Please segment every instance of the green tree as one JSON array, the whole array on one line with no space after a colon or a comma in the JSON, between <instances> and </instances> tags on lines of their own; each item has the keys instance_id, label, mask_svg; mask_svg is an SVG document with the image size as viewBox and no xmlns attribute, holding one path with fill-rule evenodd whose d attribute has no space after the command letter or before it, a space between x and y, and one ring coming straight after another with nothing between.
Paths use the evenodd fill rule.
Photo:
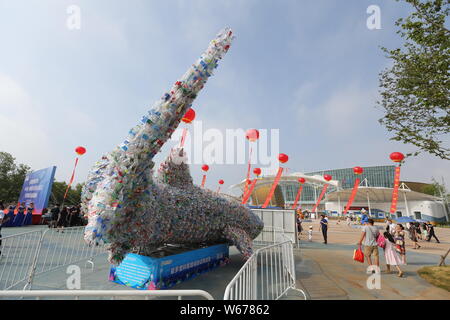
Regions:
<instances>
[{"instance_id":1,"label":"green tree","mask_svg":"<svg viewBox=\"0 0 450 320\"><path fill-rule=\"evenodd\" d=\"M444 185L442 184L441 184L433 178L432 179L432 183L423 187L422 188L421 190L423 193L439 197L442 195L446 194L446 190Z\"/></svg>"},{"instance_id":2,"label":"green tree","mask_svg":"<svg viewBox=\"0 0 450 320\"><path fill-rule=\"evenodd\" d=\"M383 47L382 49L393 62L393 66L384 70L380 74L380 90L381 98L376 104L384 109L385 115L378 121L395 135L390 139L414 145L418 148L414 155L424 151L444 159L450 160L450 150L443 140L450 131L450 83L449 79L450 59L450 33L446 26L446 20L450 11L450 0L395 0L404 1L412 5L414 12L405 19L402 18L396 21L396 25L400 28L397 32L405 41L402 48L389 50Z\"/></svg>"},{"instance_id":3,"label":"green tree","mask_svg":"<svg viewBox=\"0 0 450 320\"><path fill-rule=\"evenodd\" d=\"M0 152L0 200L2 200L6 203L12 203L18 201L25 177L30 171L30 167L26 165L22 164L17 164L15 158L10 154L6 152Z\"/></svg>"},{"instance_id":4,"label":"green tree","mask_svg":"<svg viewBox=\"0 0 450 320\"><path fill-rule=\"evenodd\" d=\"M66 193L67 186L66 182L62 182L54 181L52 188L51 200L52 204L62 204L63 202L65 191ZM71 186L67 193L66 199L64 201L64 205L76 205L80 204L81 200L81 193L83 184L77 184L74 188Z\"/></svg>"}]
</instances>

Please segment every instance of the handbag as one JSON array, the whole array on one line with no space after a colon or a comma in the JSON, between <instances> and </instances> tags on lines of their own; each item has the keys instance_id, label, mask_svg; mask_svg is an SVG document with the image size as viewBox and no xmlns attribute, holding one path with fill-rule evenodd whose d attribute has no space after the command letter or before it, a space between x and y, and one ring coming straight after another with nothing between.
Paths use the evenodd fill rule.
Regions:
<instances>
[{"instance_id":1,"label":"handbag","mask_svg":"<svg viewBox=\"0 0 450 320\"><path fill-rule=\"evenodd\" d=\"M364 255L361 249L361 245L360 244L358 248L354 250L353 256L353 260L363 263L364 263Z\"/></svg>"},{"instance_id":2,"label":"handbag","mask_svg":"<svg viewBox=\"0 0 450 320\"><path fill-rule=\"evenodd\" d=\"M380 247L384 249L386 245L386 244L385 240L386 241L384 237L381 233L379 233L377 239L377 245Z\"/></svg>"}]
</instances>

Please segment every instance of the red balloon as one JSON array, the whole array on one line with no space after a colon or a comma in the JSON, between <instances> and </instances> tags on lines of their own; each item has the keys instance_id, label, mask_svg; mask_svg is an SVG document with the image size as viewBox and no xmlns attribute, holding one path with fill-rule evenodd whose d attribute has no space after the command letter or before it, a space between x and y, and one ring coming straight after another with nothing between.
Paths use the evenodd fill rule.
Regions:
<instances>
[{"instance_id":1,"label":"red balloon","mask_svg":"<svg viewBox=\"0 0 450 320\"><path fill-rule=\"evenodd\" d=\"M306 179L304 178L300 178L298 179L299 183L304 184L306 181Z\"/></svg>"},{"instance_id":2,"label":"red balloon","mask_svg":"<svg viewBox=\"0 0 450 320\"><path fill-rule=\"evenodd\" d=\"M332 176L327 174L326 174L323 176L326 181L328 181L332 180Z\"/></svg>"},{"instance_id":3,"label":"red balloon","mask_svg":"<svg viewBox=\"0 0 450 320\"><path fill-rule=\"evenodd\" d=\"M246 133L246 138L251 142L253 142L259 139L259 131L255 129L248 129Z\"/></svg>"},{"instance_id":4,"label":"red balloon","mask_svg":"<svg viewBox=\"0 0 450 320\"><path fill-rule=\"evenodd\" d=\"M261 169L259 168L255 168L253 171L253 173L257 176L261 175Z\"/></svg>"},{"instance_id":5,"label":"red balloon","mask_svg":"<svg viewBox=\"0 0 450 320\"><path fill-rule=\"evenodd\" d=\"M390 159L395 162L399 163L399 162L403 161L403 160L405 157L402 153L398 152L394 152L390 154Z\"/></svg>"},{"instance_id":6,"label":"red balloon","mask_svg":"<svg viewBox=\"0 0 450 320\"><path fill-rule=\"evenodd\" d=\"M219 180L219 184L222 185L224 184L224 180Z\"/></svg>"},{"instance_id":7,"label":"red balloon","mask_svg":"<svg viewBox=\"0 0 450 320\"><path fill-rule=\"evenodd\" d=\"M203 165L202 168L203 171L207 172L209 170L209 166L207 165Z\"/></svg>"},{"instance_id":8,"label":"red balloon","mask_svg":"<svg viewBox=\"0 0 450 320\"><path fill-rule=\"evenodd\" d=\"M84 147L80 146L76 148L75 151L77 154L81 156L82 155L86 153L86 149Z\"/></svg>"},{"instance_id":9,"label":"red balloon","mask_svg":"<svg viewBox=\"0 0 450 320\"><path fill-rule=\"evenodd\" d=\"M289 159L288 155L281 153L280 153L278 157L279 161L282 163L286 163Z\"/></svg>"},{"instance_id":10,"label":"red balloon","mask_svg":"<svg viewBox=\"0 0 450 320\"><path fill-rule=\"evenodd\" d=\"M359 175L363 173L364 171L362 167L357 166L353 168L354 174Z\"/></svg>"},{"instance_id":11,"label":"red balloon","mask_svg":"<svg viewBox=\"0 0 450 320\"><path fill-rule=\"evenodd\" d=\"M190 108L185 114L182 119L182 121L189 124L190 123L195 119L196 114L193 108Z\"/></svg>"}]
</instances>

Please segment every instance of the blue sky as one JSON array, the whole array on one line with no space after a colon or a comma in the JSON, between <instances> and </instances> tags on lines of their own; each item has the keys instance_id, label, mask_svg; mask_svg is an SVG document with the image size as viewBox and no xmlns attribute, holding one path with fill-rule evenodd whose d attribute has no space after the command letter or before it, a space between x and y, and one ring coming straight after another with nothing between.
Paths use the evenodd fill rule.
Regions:
<instances>
[{"instance_id":1,"label":"blue sky","mask_svg":"<svg viewBox=\"0 0 450 320\"><path fill-rule=\"evenodd\" d=\"M232 47L194 104L198 120L202 120L204 128L230 129L251 128L280 129L280 151L291 156L287 166L293 170L310 171L334 168L391 164L388 155L394 151L408 152L416 149L388 139L390 135L377 121L383 113L374 107L378 96L378 73L389 64L379 47L398 47L402 41L396 34L394 20L411 12L409 7L392 0L310 0L243 0L239 1L175 0L156 1L144 0L0 0L0 149L12 153L19 162L29 164L34 170L57 164L56 179L68 181L74 161L74 147L84 145L89 151L80 161L75 181L80 182L85 179L92 164L104 153L114 149L147 110L187 69L198 57L218 31L227 25L234 29L236 37ZM432 176L450 181L450 162L426 155L408 160L402 170L403 179L429 182ZM207 186L216 188L218 179L225 179L225 188L244 178L246 165L214 165L209 172ZM368 30L366 8L373 3L381 8L381 30ZM66 26L68 6L73 4L81 8L81 30L71 31ZM192 165L191 170L196 182L201 182L200 165ZM160 161L167 153L167 146L155 160Z\"/></svg>"}]
</instances>

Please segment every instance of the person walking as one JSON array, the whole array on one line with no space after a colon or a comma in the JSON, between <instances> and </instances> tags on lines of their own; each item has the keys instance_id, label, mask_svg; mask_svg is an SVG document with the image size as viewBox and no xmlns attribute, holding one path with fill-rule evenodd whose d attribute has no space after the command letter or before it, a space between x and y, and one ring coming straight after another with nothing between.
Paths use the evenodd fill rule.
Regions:
<instances>
[{"instance_id":1,"label":"person walking","mask_svg":"<svg viewBox=\"0 0 450 320\"><path fill-rule=\"evenodd\" d=\"M396 228L394 235L396 250L400 256L402 260L403 264L406 264L406 256L405 239L405 235L404 228L402 224L398 224L397 223Z\"/></svg>"},{"instance_id":2,"label":"person walking","mask_svg":"<svg viewBox=\"0 0 450 320\"><path fill-rule=\"evenodd\" d=\"M65 225L66 226L68 214L68 209L67 207L63 207L63 208L59 214L57 222L57 231L58 233L60 229L63 234L64 230Z\"/></svg>"},{"instance_id":3,"label":"person walking","mask_svg":"<svg viewBox=\"0 0 450 320\"><path fill-rule=\"evenodd\" d=\"M364 245L364 255L366 256L369 266L373 266L372 259L372 253L374 256L374 261L376 266L379 267L379 256L377 240L379 233L378 229L374 225L374 219L369 218L366 225L362 226L362 232L360 240L358 243L359 246Z\"/></svg>"},{"instance_id":4,"label":"person walking","mask_svg":"<svg viewBox=\"0 0 450 320\"><path fill-rule=\"evenodd\" d=\"M59 216L60 210L60 206L61 205L57 204L50 210L51 216L51 220L49 224L49 228L56 228L56 226Z\"/></svg>"},{"instance_id":5,"label":"person walking","mask_svg":"<svg viewBox=\"0 0 450 320\"><path fill-rule=\"evenodd\" d=\"M415 223L411 223L409 226L409 235L410 239L414 244L413 250L414 249L418 249L422 246L418 245L418 241L417 236L416 227Z\"/></svg>"},{"instance_id":6,"label":"person walking","mask_svg":"<svg viewBox=\"0 0 450 320\"><path fill-rule=\"evenodd\" d=\"M297 228L298 240L300 240L301 234L303 230L302 227L302 220L301 220L299 215L297 215Z\"/></svg>"},{"instance_id":7,"label":"person walking","mask_svg":"<svg viewBox=\"0 0 450 320\"><path fill-rule=\"evenodd\" d=\"M428 224L424 223L421 225L423 238L425 240L429 239L428 238L428 234L427 225Z\"/></svg>"},{"instance_id":8,"label":"person walking","mask_svg":"<svg viewBox=\"0 0 450 320\"><path fill-rule=\"evenodd\" d=\"M351 219L350 215L347 215L346 220L347 226L350 227L351 223Z\"/></svg>"},{"instance_id":9,"label":"person walking","mask_svg":"<svg viewBox=\"0 0 450 320\"><path fill-rule=\"evenodd\" d=\"M328 221L325 216L326 215L321 214L320 226L324 240L323 244L327 244L327 235L328 225Z\"/></svg>"},{"instance_id":10,"label":"person walking","mask_svg":"<svg viewBox=\"0 0 450 320\"><path fill-rule=\"evenodd\" d=\"M437 243L441 243L440 242L436 235L434 230L434 226L432 225L430 221L428 221L427 226L428 236L427 241L430 242L431 238L434 237L437 242Z\"/></svg>"},{"instance_id":11,"label":"person walking","mask_svg":"<svg viewBox=\"0 0 450 320\"><path fill-rule=\"evenodd\" d=\"M420 227L420 223L418 222L415 223L415 228L418 241L419 240L423 240L422 236L422 232Z\"/></svg>"},{"instance_id":12,"label":"person walking","mask_svg":"<svg viewBox=\"0 0 450 320\"><path fill-rule=\"evenodd\" d=\"M395 266L398 272L398 277L402 277L403 276L403 272L399 266L403 265L403 261L398 253L395 248L395 242L394 238L390 233L386 231L383 235L385 239L385 244L384 251L386 263L387 270L386 271L389 275L391 272L391 266Z\"/></svg>"},{"instance_id":13,"label":"person walking","mask_svg":"<svg viewBox=\"0 0 450 320\"><path fill-rule=\"evenodd\" d=\"M364 225L368 223L368 220L369 218L367 214L365 209L363 208L361 211L361 224Z\"/></svg>"},{"instance_id":14,"label":"person walking","mask_svg":"<svg viewBox=\"0 0 450 320\"><path fill-rule=\"evenodd\" d=\"M389 232L392 236L395 232L396 225L393 223L392 219L387 219L387 222L386 231Z\"/></svg>"}]
</instances>

